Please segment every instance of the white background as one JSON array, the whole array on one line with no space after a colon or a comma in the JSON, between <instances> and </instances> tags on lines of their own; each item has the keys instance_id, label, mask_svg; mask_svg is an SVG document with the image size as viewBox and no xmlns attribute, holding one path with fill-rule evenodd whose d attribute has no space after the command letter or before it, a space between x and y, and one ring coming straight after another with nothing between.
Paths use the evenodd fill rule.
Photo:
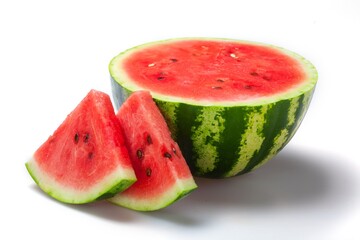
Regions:
<instances>
[{"instance_id":1,"label":"white background","mask_svg":"<svg viewBox=\"0 0 360 240\"><path fill-rule=\"evenodd\" d=\"M1 153L0 174L0 239L104 239L302 239L335 240L360 239L359 223L360 219L359 97L360 65L360 1L353 0L325 1L306 0L298 1L232 1L228 0L214 1L160 1L156 0L144 1L15 1L0 1L0 96L1 100L0 149ZM318 68L319 80L312 104L298 132L287 147L274 159L257 171L246 175L224 180L211 180L197 179L199 189L186 198L163 210L150 213L135 212L102 202L78 206L59 203L43 194L28 175L24 164L41 143L48 137L91 88L111 93L107 66L111 58L126 49L145 42L169 38L190 36L234 38L264 42L281 46L305 56Z\"/></svg>"}]
</instances>

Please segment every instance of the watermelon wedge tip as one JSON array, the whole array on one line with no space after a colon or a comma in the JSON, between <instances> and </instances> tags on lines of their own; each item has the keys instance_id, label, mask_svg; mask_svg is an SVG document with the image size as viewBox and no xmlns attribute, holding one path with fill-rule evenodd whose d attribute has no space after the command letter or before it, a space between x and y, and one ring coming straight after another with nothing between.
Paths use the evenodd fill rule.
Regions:
<instances>
[{"instance_id":1,"label":"watermelon wedge tip","mask_svg":"<svg viewBox=\"0 0 360 240\"><path fill-rule=\"evenodd\" d=\"M121 128L117 119L110 99L108 95L100 91L92 90L86 96L55 131L34 153L32 159L25 164L29 173L36 183L43 191L59 201L76 204L88 203L97 200L111 197L117 193L126 189L136 181L136 177L132 167Z\"/></svg>"},{"instance_id":2,"label":"watermelon wedge tip","mask_svg":"<svg viewBox=\"0 0 360 240\"><path fill-rule=\"evenodd\" d=\"M161 209L188 195L192 191L197 188L195 181L177 143L171 138L171 134L164 119L148 91L137 91L132 94L121 107L117 114L121 126L125 135L126 142L137 179L137 180L131 187L107 200L117 205L140 211L152 211Z\"/></svg>"}]
</instances>

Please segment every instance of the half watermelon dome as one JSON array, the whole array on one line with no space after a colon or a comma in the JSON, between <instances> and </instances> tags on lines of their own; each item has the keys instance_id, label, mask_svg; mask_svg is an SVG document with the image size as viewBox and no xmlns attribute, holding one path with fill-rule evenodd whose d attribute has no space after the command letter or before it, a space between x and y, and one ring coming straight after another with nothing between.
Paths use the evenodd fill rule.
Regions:
<instances>
[{"instance_id":1,"label":"half watermelon dome","mask_svg":"<svg viewBox=\"0 0 360 240\"><path fill-rule=\"evenodd\" d=\"M114 108L108 95L99 91L91 90L87 95L55 131L35 152L32 159L26 163L26 168L34 180L42 190L57 200L68 203L78 204L91 202L100 199L108 198L126 189L136 181L136 178L125 143L124 136L119 125L119 122L115 115Z\"/></svg>"},{"instance_id":2,"label":"half watermelon dome","mask_svg":"<svg viewBox=\"0 0 360 240\"><path fill-rule=\"evenodd\" d=\"M150 43L135 47L125 51L113 58L109 65L114 100L118 109L132 93L141 90L149 91L166 120L173 138L177 141L184 156L194 175L215 178L229 177L249 172L259 167L275 156L291 139L299 127L308 109L317 81L317 72L314 66L300 55L282 48L261 43L228 39L194 38L173 39Z\"/></svg>"}]
</instances>

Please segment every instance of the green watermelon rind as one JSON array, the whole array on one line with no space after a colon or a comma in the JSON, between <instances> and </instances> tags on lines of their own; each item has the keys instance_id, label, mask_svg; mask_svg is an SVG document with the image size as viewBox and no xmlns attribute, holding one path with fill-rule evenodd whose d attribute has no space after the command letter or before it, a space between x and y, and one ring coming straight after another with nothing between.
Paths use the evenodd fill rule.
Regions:
<instances>
[{"instance_id":1,"label":"green watermelon rind","mask_svg":"<svg viewBox=\"0 0 360 240\"><path fill-rule=\"evenodd\" d=\"M193 178L191 177L187 179L178 179L174 186L165 192L160 195L158 194L152 198L145 198L147 197L139 198L127 197L120 193L111 198L106 200L116 205L134 210L141 211L154 211L162 209L172 204L188 195L197 188L197 186Z\"/></svg>"},{"instance_id":2,"label":"green watermelon rind","mask_svg":"<svg viewBox=\"0 0 360 240\"><path fill-rule=\"evenodd\" d=\"M186 159L193 174L197 176L216 178L229 177L246 173L258 168L276 155L280 150L284 148L294 135L298 129L308 109L313 94L313 90L294 98L260 106L214 107L195 106L181 103L176 104L160 101L156 101L169 125L173 135L180 147L185 158ZM214 119L214 121L208 121L205 119Z\"/></svg>"},{"instance_id":3,"label":"green watermelon rind","mask_svg":"<svg viewBox=\"0 0 360 240\"><path fill-rule=\"evenodd\" d=\"M293 52L277 47L260 43L260 44L278 49L297 60L302 66L308 77L305 83L286 93L246 102L197 102L187 99L172 98L151 91L152 96L160 109L168 125L173 137L178 143L185 158L193 174L202 177L219 178L235 176L249 172L260 167L282 150L292 138L298 129L309 107L314 92L318 77L316 69L308 60ZM119 54L109 63L109 68L111 79L113 100L117 109L131 93L143 89L131 83L124 72L119 68L118 60L137 49L158 43L154 42L136 47ZM230 39L216 39L227 41Z\"/></svg>"},{"instance_id":4,"label":"green watermelon rind","mask_svg":"<svg viewBox=\"0 0 360 240\"><path fill-rule=\"evenodd\" d=\"M85 190L74 189L60 184L45 172L40 169L35 159L31 158L25 165L30 175L38 186L46 193L55 199L65 203L76 204L82 204L104 199L109 198L120 192L124 191L129 187L135 182L136 182L136 178L132 169L126 169L118 166L118 169L114 170L104 178L90 188Z\"/></svg>"}]
</instances>

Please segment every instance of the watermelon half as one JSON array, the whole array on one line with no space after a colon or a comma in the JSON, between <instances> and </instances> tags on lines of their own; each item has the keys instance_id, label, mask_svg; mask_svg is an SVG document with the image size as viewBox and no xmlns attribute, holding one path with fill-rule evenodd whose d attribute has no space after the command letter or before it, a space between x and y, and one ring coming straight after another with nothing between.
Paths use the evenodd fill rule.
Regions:
<instances>
[{"instance_id":1,"label":"watermelon half","mask_svg":"<svg viewBox=\"0 0 360 240\"><path fill-rule=\"evenodd\" d=\"M117 114L119 121L124 133L126 142L135 172L137 180L131 187L108 200L111 202L132 209L142 211L151 211L163 208L182 198L187 195L197 187L189 168L185 160L177 143L171 138L171 134L164 119L148 91L140 91L132 94L122 106Z\"/></svg>"},{"instance_id":2,"label":"watermelon half","mask_svg":"<svg viewBox=\"0 0 360 240\"><path fill-rule=\"evenodd\" d=\"M136 181L135 173L132 167L127 148L126 147L124 137L114 111L110 98L107 94L92 89L72 112L68 115L64 121L55 131L35 152L32 159L26 163L26 168L34 180L42 190L54 198L62 202L78 204L90 202L96 200L110 197L127 188Z\"/></svg>"},{"instance_id":3,"label":"watermelon half","mask_svg":"<svg viewBox=\"0 0 360 240\"><path fill-rule=\"evenodd\" d=\"M113 58L109 66L115 103L119 107L132 92L140 90L149 90L166 120L174 138L178 143L194 175L216 178L228 177L248 172L261 166L278 153L292 138L304 117L310 103L317 80L317 72L314 66L300 55L282 48L261 43L227 39L186 38L167 40L145 44L125 51Z\"/></svg>"}]
</instances>

